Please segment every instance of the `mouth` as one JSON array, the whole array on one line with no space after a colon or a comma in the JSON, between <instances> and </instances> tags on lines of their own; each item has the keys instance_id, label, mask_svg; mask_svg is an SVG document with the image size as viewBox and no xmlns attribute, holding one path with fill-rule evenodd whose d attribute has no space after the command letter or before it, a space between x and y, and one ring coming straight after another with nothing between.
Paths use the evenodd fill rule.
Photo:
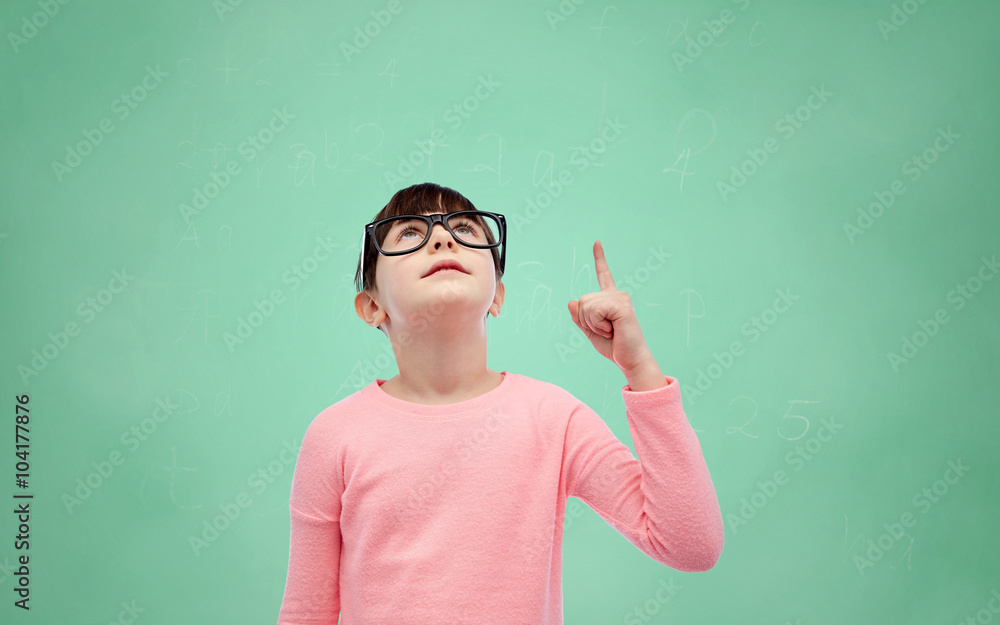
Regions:
<instances>
[{"instance_id":1,"label":"mouth","mask_svg":"<svg viewBox=\"0 0 1000 625\"><path fill-rule=\"evenodd\" d=\"M423 276L424 278L440 273L468 273L461 265L455 261L450 260L446 260L434 264L428 273Z\"/></svg>"}]
</instances>

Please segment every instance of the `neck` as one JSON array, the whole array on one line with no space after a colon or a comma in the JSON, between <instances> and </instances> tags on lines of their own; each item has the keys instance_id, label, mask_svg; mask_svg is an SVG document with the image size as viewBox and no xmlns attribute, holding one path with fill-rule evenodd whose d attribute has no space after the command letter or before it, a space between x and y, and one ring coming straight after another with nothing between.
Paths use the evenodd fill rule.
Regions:
<instances>
[{"instance_id":1,"label":"neck","mask_svg":"<svg viewBox=\"0 0 1000 625\"><path fill-rule=\"evenodd\" d=\"M500 374L487 368L486 360L487 350L486 316L476 321L452 319L445 316L424 325L422 330L415 328L402 332L398 327L388 332L400 373L382 386L386 392L415 403L430 404L455 403L481 395L495 387L500 381Z\"/></svg>"}]
</instances>

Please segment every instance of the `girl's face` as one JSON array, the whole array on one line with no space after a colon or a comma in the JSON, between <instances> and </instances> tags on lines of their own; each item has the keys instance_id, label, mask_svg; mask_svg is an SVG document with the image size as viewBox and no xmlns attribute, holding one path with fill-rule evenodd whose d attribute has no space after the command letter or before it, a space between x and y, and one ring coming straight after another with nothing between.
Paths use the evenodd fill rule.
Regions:
<instances>
[{"instance_id":1,"label":"girl's face","mask_svg":"<svg viewBox=\"0 0 1000 625\"><path fill-rule=\"evenodd\" d=\"M489 311L497 317L503 298L504 284L497 283L491 250L470 248L461 244L440 224L435 224L425 245L413 253L397 256L378 255L376 262L376 273L379 290L379 302L391 320L402 320L405 326L420 326L423 318L423 324L434 326L435 320L448 319L459 320L463 318L480 319ZM456 268L431 272L437 265L446 261L453 264Z\"/></svg>"}]
</instances>

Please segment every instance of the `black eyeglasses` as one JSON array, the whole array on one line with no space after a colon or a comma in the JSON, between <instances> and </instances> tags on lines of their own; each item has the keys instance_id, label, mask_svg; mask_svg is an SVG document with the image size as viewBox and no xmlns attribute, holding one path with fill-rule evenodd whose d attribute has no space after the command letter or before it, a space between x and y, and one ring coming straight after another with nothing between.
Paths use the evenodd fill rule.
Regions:
<instances>
[{"instance_id":1,"label":"black eyeglasses","mask_svg":"<svg viewBox=\"0 0 1000 625\"><path fill-rule=\"evenodd\" d=\"M379 253L388 256L402 255L412 253L420 249L427 243L434 225L440 223L461 244L469 248L484 249L501 248L499 266L501 276L505 268L506 223L502 214L483 211L460 211L447 214L413 215L403 215L375 221L365 226L362 243L361 267L364 272L364 254L370 237Z\"/></svg>"}]
</instances>

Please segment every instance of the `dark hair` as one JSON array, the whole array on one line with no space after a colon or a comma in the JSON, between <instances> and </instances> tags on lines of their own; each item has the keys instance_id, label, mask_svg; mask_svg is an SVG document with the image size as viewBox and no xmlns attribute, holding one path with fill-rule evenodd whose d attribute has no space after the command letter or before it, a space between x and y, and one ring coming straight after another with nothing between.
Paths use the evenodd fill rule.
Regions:
<instances>
[{"instance_id":1,"label":"dark hair","mask_svg":"<svg viewBox=\"0 0 1000 625\"><path fill-rule=\"evenodd\" d=\"M387 203L371 221L407 214L421 215L442 212L448 214L459 211L478 210L468 199L453 189L429 182L425 182L397 191ZM377 292L375 285L376 264L379 253L369 236L364 252L365 266L361 266L360 253L355 279L356 288L359 293L364 290ZM502 279L502 273L500 266L500 247L491 248L497 283ZM490 243L496 242L488 232L487 237Z\"/></svg>"}]
</instances>

